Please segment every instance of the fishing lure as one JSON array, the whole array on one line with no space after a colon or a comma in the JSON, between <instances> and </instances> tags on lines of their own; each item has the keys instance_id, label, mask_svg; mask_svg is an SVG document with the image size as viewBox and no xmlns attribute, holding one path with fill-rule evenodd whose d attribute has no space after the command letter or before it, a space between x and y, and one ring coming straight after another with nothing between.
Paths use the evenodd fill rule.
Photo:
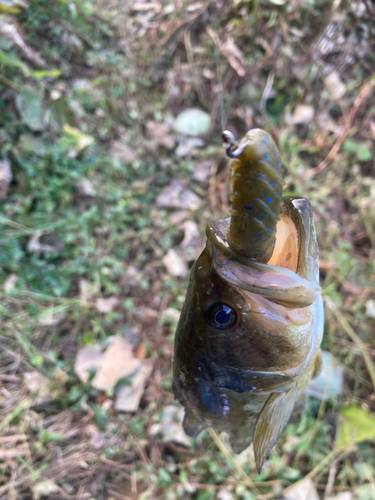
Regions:
<instances>
[{"instance_id":1,"label":"fishing lure","mask_svg":"<svg viewBox=\"0 0 375 500\"><path fill-rule=\"evenodd\" d=\"M248 132L237 145L231 132L223 132L224 146L228 156L232 158L232 188L230 218L209 222L206 229L207 243L193 267L186 297L175 336L173 370L173 388L175 396L185 406L184 431L194 437L207 426L229 434L234 452L239 453L253 441L256 464L259 470L289 421L297 419L305 407L304 389L321 368L320 346L323 330L323 307L319 282L318 250L311 206L305 198L282 196L283 181L279 153L273 139L264 130L256 129Z\"/></svg>"}]
</instances>

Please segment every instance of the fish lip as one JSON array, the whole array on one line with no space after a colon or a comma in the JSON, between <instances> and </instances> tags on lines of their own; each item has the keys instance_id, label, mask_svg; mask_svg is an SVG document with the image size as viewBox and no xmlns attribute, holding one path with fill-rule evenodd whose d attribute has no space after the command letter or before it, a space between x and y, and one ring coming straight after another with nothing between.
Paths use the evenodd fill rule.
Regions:
<instances>
[{"instance_id":1,"label":"fish lip","mask_svg":"<svg viewBox=\"0 0 375 500\"><path fill-rule=\"evenodd\" d=\"M288 269L270 264L259 263L253 259L247 259L246 263L239 262L236 254L232 253L227 260L220 260L219 252L224 253L212 242L212 248L213 266L218 275L229 284L239 289L258 294L274 302L294 309L298 308L311 306L315 301L321 289L318 285L303 278L298 274ZM277 285L268 283L274 276L279 282ZM280 283L281 279L285 281L285 286ZM239 272L242 276L238 275Z\"/></svg>"}]
</instances>

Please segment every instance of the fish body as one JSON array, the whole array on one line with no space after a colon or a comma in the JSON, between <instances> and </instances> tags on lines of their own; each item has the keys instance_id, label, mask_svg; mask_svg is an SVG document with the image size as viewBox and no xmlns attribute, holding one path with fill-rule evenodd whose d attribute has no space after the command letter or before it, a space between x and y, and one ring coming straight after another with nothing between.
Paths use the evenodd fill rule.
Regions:
<instances>
[{"instance_id":1,"label":"fish body","mask_svg":"<svg viewBox=\"0 0 375 500\"><path fill-rule=\"evenodd\" d=\"M233 209L231 218L209 222L206 232L207 240L206 246L193 266L186 298L175 335L173 371L173 388L175 396L185 407L184 429L188 435L194 436L207 427L226 432L230 435L234 452L240 452L253 442L256 462L259 470L290 418L294 419L304 409L304 390L311 379L319 372L321 361L320 346L323 330L323 308L319 284L318 250L310 203L304 198L285 197L280 199L272 242L272 249L266 263L262 261L264 248L257 249L261 259L249 257L247 251L239 253L233 249L232 227ZM247 230L246 237L252 238Z\"/></svg>"}]
</instances>

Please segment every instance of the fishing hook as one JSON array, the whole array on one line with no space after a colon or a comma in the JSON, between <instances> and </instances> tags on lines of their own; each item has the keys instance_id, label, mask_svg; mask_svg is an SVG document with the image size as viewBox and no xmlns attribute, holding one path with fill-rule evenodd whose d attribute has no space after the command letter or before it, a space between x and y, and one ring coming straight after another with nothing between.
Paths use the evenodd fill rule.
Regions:
<instances>
[{"instance_id":1,"label":"fishing hook","mask_svg":"<svg viewBox=\"0 0 375 500\"><path fill-rule=\"evenodd\" d=\"M233 133L227 130L226 130L222 132L222 134L223 146L226 151L226 155L230 158L236 158L242 153L245 148L249 143L248 141L245 142L240 145L237 144L234 137ZM236 148L235 150L233 149Z\"/></svg>"}]
</instances>

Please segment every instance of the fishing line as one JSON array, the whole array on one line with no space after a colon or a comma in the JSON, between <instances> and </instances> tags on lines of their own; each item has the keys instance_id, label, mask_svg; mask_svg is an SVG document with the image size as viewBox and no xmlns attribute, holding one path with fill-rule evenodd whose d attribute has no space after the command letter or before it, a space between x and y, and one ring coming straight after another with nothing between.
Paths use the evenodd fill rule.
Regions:
<instances>
[{"instance_id":1,"label":"fishing line","mask_svg":"<svg viewBox=\"0 0 375 500\"><path fill-rule=\"evenodd\" d=\"M214 52L216 71L216 82L219 113L221 125L221 130L224 131L225 129L225 123L226 123L224 110L223 87L223 79L221 74L220 65L220 45L219 39L217 35L217 8L215 0L211 0L211 11L210 15L211 19L212 30L207 30L212 39L214 43L215 48Z\"/></svg>"}]
</instances>

